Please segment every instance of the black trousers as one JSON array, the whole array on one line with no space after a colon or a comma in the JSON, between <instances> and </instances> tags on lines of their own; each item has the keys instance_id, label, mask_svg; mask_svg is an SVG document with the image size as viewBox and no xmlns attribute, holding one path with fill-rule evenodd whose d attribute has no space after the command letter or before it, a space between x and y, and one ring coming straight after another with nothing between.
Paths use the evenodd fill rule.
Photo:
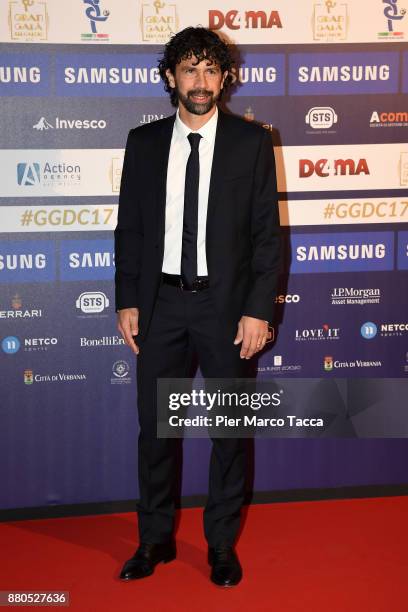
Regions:
<instances>
[{"instance_id":1,"label":"black trousers","mask_svg":"<svg viewBox=\"0 0 408 612\"><path fill-rule=\"evenodd\" d=\"M159 291L148 335L140 344L140 352L137 359L138 410L140 430L138 445L138 470L140 495L137 510L140 541L163 542L173 537L175 507L176 439L157 438L157 377L180 378L189 376L189 351L196 351L203 378L245 377L247 361L239 357L241 345L233 345L234 338L226 338L221 329L208 289L197 292L186 292L176 287L162 284ZM244 439L212 438L212 449L210 461L208 498L204 511L204 534L209 546L216 546L222 543L233 544L240 526L240 514L245 492L246 446Z\"/></svg>"}]
</instances>

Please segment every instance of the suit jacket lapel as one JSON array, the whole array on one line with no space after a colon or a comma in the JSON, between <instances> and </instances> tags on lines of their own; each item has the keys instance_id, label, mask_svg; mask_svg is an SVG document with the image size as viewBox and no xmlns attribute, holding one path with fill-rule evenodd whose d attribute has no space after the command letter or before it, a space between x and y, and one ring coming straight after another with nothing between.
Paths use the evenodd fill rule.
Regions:
<instances>
[{"instance_id":1,"label":"suit jacket lapel","mask_svg":"<svg viewBox=\"0 0 408 612\"><path fill-rule=\"evenodd\" d=\"M216 207L219 200L218 196L224 175L225 161L228 157L228 150L229 144L226 114L218 108L219 113L215 138L213 158L210 181L208 202L206 228L206 246L214 224ZM208 261L208 251L207 253L207 263Z\"/></svg>"},{"instance_id":2,"label":"suit jacket lapel","mask_svg":"<svg viewBox=\"0 0 408 612\"><path fill-rule=\"evenodd\" d=\"M157 222L158 234L157 236L159 244L162 240L164 247L165 216L166 194L167 176L168 162L174 122L176 117L176 112L163 121L161 129L161 136L158 143L157 158L157 177L156 208L158 223Z\"/></svg>"}]
</instances>

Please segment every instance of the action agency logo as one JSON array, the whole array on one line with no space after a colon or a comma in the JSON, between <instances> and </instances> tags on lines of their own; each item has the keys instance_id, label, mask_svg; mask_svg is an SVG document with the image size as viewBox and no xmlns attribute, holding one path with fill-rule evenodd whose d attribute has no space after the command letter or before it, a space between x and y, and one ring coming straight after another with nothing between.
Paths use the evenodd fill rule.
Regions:
<instances>
[{"instance_id":1,"label":"action agency logo","mask_svg":"<svg viewBox=\"0 0 408 612\"><path fill-rule=\"evenodd\" d=\"M328 42L337 42L347 40L348 22L347 4L333 1L334 0L327 0L323 3L314 4L314 9L312 21L313 27L313 39L317 41Z\"/></svg>"},{"instance_id":2,"label":"action agency logo","mask_svg":"<svg viewBox=\"0 0 408 612\"><path fill-rule=\"evenodd\" d=\"M398 30L398 25L405 16L407 12L405 8L398 8L399 0L382 0L382 4L385 5L383 11L386 22L387 30L378 33L378 38L381 39L392 40L404 38L404 32Z\"/></svg>"},{"instance_id":3,"label":"action agency logo","mask_svg":"<svg viewBox=\"0 0 408 612\"><path fill-rule=\"evenodd\" d=\"M370 117L370 127L374 128L383 127L408 127L408 112L400 112L396 111L386 112L373 111Z\"/></svg>"},{"instance_id":4,"label":"action agency logo","mask_svg":"<svg viewBox=\"0 0 408 612\"><path fill-rule=\"evenodd\" d=\"M328 130L334 126L338 121L338 117L335 111L332 107L312 107L307 113L305 117L305 123L311 127L313 131L320 130Z\"/></svg>"},{"instance_id":5,"label":"action agency logo","mask_svg":"<svg viewBox=\"0 0 408 612\"><path fill-rule=\"evenodd\" d=\"M91 32L81 34L81 41L91 41L96 40L99 42L105 42L109 40L109 34L97 32L97 25L104 23L108 18L110 14L110 10L106 10L101 11L100 5L100 0L83 0L83 4L85 5L85 14L89 21Z\"/></svg>"},{"instance_id":6,"label":"action agency logo","mask_svg":"<svg viewBox=\"0 0 408 612\"><path fill-rule=\"evenodd\" d=\"M25 0L14 0L9 2L9 13L8 18L11 40L16 40L26 42L45 41L48 37L48 28L49 20L47 12L47 4L45 1Z\"/></svg>"},{"instance_id":7,"label":"action agency logo","mask_svg":"<svg viewBox=\"0 0 408 612\"><path fill-rule=\"evenodd\" d=\"M334 340L338 340L340 336L340 328L331 328L328 324L324 324L319 328L307 328L300 330L296 328L295 335L295 341L317 341Z\"/></svg>"},{"instance_id":8,"label":"action agency logo","mask_svg":"<svg viewBox=\"0 0 408 612\"><path fill-rule=\"evenodd\" d=\"M112 187L112 193L119 193L120 189L122 171L124 159L124 155L119 157L112 158L111 167L110 166L109 176Z\"/></svg>"},{"instance_id":9,"label":"action agency logo","mask_svg":"<svg viewBox=\"0 0 408 612\"><path fill-rule=\"evenodd\" d=\"M44 131L56 129L57 130L72 130L93 129L91 130L100 129L105 129L107 126L107 122L103 119L86 119L82 120L78 119L65 119L56 117L52 125L45 117L42 117L31 127L38 131Z\"/></svg>"},{"instance_id":10,"label":"action agency logo","mask_svg":"<svg viewBox=\"0 0 408 612\"><path fill-rule=\"evenodd\" d=\"M99 314L109 307L109 300L105 293L98 291L92 292L84 292L80 294L76 301L76 308L80 310L83 313L89 315L94 315Z\"/></svg>"},{"instance_id":11,"label":"action agency logo","mask_svg":"<svg viewBox=\"0 0 408 612\"><path fill-rule=\"evenodd\" d=\"M350 158L346 159L335 159L337 160L320 159L315 162L309 159L299 159L299 178L309 178L315 174L319 177L323 178L331 176L357 176L363 174L370 175L368 164L366 159L362 158L355 160Z\"/></svg>"},{"instance_id":12,"label":"action agency logo","mask_svg":"<svg viewBox=\"0 0 408 612\"><path fill-rule=\"evenodd\" d=\"M11 301L11 309L5 310L0 310L0 319L31 319L38 318L42 317L42 309L23 309L23 305L22 300L19 294L15 294Z\"/></svg>"},{"instance_id":13,"label":"action agency logo","mask_svg":"<svg viewBox=\"0 0 408 612\"><path fill-rule=\"evenodd\" d=\"M153 2L142 4L142 9L140 21L142 36L142 41L151 42L167 43L171 35L179 31L179 20L177 12L176 4L163 2L156 0Z\"/></svg>"},{"instance_id":14,"label":"action agency logo","mask_svg":"<svg viewBox=\"0 0 408 612\"><path fill-rule=\"evenodd\" d=\"M219 10L209 10L209 29L214 30L218 30L224 27L224 26L231 30L248 29L271 29L274 27L281 29L282 24L278 10L272 10L268 13L262 10L248 10L243 13L236 10L230 10L225 13Z\"/></svg>"},{"instance_id":15,"label":"action agency logo","mask_svg":"<svg viewBox=\"0 0 408 612\"><path fill-rule=\"evenodd\" d=\"M400 185L403 186L408 186L408 152L402 152L400 158Z\"/></svg>"},{"instance_id":16,"label":"action agency logo","mask_svg":"<svg viewBox=\"0 0 408 612\"><path fill-rule=\"evenodd\" d=\"M112 367L113 376L111 379L111 384L127 384L131 383L131 377L129 376L130 368L128 363L123 360L119 360L114 363Z\"/></svg>"},{"instance_id":17,"label":"action agency logo","mask_svg":"<svg viewBox=\"0 0 408 612\"><path fill-rule=\"evenodd\" d=\"M50 162L46 162L42 165L37 162L17 162L17 184L22 187L72 187L79 186L81 181L81 168L79 164L73 164L61 162L56 163Z\"/></svg>"}]
</instances>

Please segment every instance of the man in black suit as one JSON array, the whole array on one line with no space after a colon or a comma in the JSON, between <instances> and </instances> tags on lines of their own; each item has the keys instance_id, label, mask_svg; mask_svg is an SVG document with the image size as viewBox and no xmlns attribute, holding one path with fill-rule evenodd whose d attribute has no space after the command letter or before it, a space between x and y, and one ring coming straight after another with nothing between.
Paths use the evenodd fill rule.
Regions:
<instances>
[{"instance_id":1,"label":"man in black suit","mask_svg":"<svg viewBox=\"0 0 408 612\"><path fill-rule=\"evenodd\" d=\"M139 546L134 556L125 563L120 576L124 580L144 577L153 573L156 563L174 560L176 553L173 531L174 513L174 440L156 437L156 378L182 378L187 376L187 353L192 348L196 351L203 376L207 378L243 377L247 360L264 347L268 334L268 321L272 320L280 246L275 163L270 135L262 127L222 112L216 104L232 80L230 48L212 31L199 27L185 29L172 37L165 47L159 70L177 112L172 116L131 130L127 140L120 193L118 223L115 231L116 303L119 331L137 356L138 409L140 429L138 448L140 498L138 505ZM245 466L245 445L242 439L213 438L208 499L204 511L204 531L208 544L208 561L212 567L211 580L220 586L233 586L241 580L242 569L234 548L244 496Z\"/></svg>"}]
</instances>

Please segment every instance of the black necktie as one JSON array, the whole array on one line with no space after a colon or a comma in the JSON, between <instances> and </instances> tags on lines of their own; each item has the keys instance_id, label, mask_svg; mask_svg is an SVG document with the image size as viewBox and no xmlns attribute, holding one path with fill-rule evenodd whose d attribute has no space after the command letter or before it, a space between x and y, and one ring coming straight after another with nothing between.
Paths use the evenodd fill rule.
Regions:
<instances>
[{"instance_id":1,"label":"black necktie","mask_svg":"<svg viewBox=\"0 0 408 612\"><path fill-rule=\"evenodd\" d=\"M191 285L197 276L197 240L198 218L199 167L199 143L202 136L198 133L190 133L188 136L191 148L190 154L186 165L183 224L181 266L181 275L183 284Z\"/></svg>"}]
</instances>

